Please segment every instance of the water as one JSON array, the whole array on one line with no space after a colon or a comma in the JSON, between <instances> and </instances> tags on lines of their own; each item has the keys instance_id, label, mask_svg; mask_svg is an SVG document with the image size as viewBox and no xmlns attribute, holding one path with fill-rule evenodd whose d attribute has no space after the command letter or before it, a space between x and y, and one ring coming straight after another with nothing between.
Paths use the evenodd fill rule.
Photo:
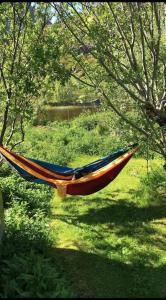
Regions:
<instances>
[{"instance_id":1,"label":"water","mask_svg":"<svg viewBox=\"0 0 166 300\"><path fill-rule=\"evenodd\" d=\"M43 109L43 111L40 111L38 115L37 120L40 122L46 121L65 120L70 120L78 116L83 112L92 111L90 112L95 112L100 108L98 108L94 106L63 106L51 107L51 106Z\"/></svg>"}]
</instances>

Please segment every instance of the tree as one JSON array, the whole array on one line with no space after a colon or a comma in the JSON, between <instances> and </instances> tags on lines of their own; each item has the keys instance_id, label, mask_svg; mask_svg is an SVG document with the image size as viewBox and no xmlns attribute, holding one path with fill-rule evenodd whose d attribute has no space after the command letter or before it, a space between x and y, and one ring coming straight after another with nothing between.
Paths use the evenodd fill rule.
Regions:
<instances>
[{"instance_id":1,"label":"tree","mask_svg":"<svg viewBox=\"0 0 166 300\"><path fill-rule=\"evenodd\" d=\"M74 2L55 3L50 4L54 7L58 22L61 22L61 33L64 38L64 43L68 52L73 58L75 62L75 67L70 69L72 75L85 84L93 87L102 97L114 111L118 115L141 135L145 140L149 139L151 149L157 152L166 160L166 139L165 135L166 119L166 40L164 3L124 2L113 3L109 2L79 2L73 3ZM132 114L128 114L128 106L132 106ZM70 45L66 42L70 40ZM80 54L79 49L83 49Z\"/></svg>"},{"instance_id":2,"label":"tree","mask_svg":"<svg viewBox=\"0 0 166 300\"><path fill-rule=\"evenodd\" d=\"M1 18L0 29L0 113L0 145L8 146L12 149L17 145L23 142L25 134L24 129L25 122L31 118L33 109L33 103L40 94L41 88L47 75L50 80L59 80L66 81L67 75L63 66L59 62L60 57L59 50L59 42L55 34L51 32L50 19L49 5L46 3L34 3L33 5L29 2L12 2L7 3L3 2L0 7L0 14ZM1 194L0 195L0 240L3 232L3 206Z\"/></svg>"},{"instance_id":3,"label":"tree","mask_svg":"<svg viewBox=\"0 0 166 300\"><path fill-rule=\"evenodd\" d=\"M24 122L32 117L33 103L39 96L42 87L43 87L45 78L48 77L50 81L61 80L65 80L66 76L63 66L59 64L60 55L59 54L59 42L54 33L52 35L49 18L50 19L49 7L47 3L37 3L33 6L29 2L21 3L10 2L12 3L2 3L0 9L1 18L0 33L0 46L1 50L0 55L0 73L1 77L0 86L0 95L1 101L0 105L1 111L1 119L0 142L1 145L8 145L13 148L24 140Z\"/></svg>"}]
</instances>

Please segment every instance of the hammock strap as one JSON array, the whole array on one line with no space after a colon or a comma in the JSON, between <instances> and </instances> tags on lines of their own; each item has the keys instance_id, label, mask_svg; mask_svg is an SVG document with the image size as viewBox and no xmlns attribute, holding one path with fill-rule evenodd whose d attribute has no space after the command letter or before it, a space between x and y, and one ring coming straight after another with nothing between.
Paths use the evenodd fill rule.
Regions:
<instances>
[{"instance_id":1,"label":"hammock strap","mask_svg":"<svg viewBox=\"0 0 166 300\"><path fill-rule=\"evenodd\" d=\"M56 184L58 196L62 199L66 197L67 191L67 185L60 184Z\"/></svg>"}]
</instances>

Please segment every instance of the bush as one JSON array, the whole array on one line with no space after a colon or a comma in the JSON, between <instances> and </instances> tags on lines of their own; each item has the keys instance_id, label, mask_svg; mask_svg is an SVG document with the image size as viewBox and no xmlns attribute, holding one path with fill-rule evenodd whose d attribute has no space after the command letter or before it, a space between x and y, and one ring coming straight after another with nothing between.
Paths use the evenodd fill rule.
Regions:
<instances>
[{"instance_id":1,"label":"bush","mask_svg":"<svg viewBox=\"0 0 166 300\"><path fill-rule=\"evenodd\" d=\"M140 181L142 192L145 194L146 198L150 200L150 201L153 200L153 202L164 200L166 199L166 172L163 168L159 167L160 168L155 168L154 170L150 171L148 177L147 175L141 178Z\"/></svg>"},{"instance_id":2,"label":"bush","mask_svg":"<svg viewBox=\"0 0 166 300\"><path fill-rule=\"evenodd\" d=\"M37 254L32 250L26 257L24 253L15 253L9 258L5 259L4 256L1 263L0 288L0 297L3 298L55 298L61 297L60 298L72 297L70 289L64 275L58 267L48 258L43 255Z\"/></svg>"},{"instance_id":3,"label":"bush","mask_svg":"<svg viewBox=\"0 0 166 300\"><path fill-rule=\"evenodd\" d=\"M11 207L5 210L5 223L6 227L5 232L5 237L9 240L11 239L16 249L18 246L19 252L21 248L24 252L28 247L33 247L40 252L45 245L49 246L52 242L50 230L48 223L48 220L40 210L39 208L33 216L28 216L28 206L26 202L22 202L20 203L14 200L13 199Z\"/></svg>"},{"instance_id":4,"label":"bush","mask_svg":"<svg viewBox=\"0 0 166 300\"><path fill-rule=\"evenodd\" d=\"M7 200L5 212L5 231L0 251L0 298L25 298L29 297L46 298L70 297L71 293L69 285L61 269L49 255L49 259L47 254L52 245L53 241L52 236L52 232L49 225L49 219L45 216L49 209L49 201L51 197L50 189L41 185L33 185L28 182L23 182L21 178L16 175L5 176L0 178L1 187L5 198ZM55 232L54 234L54 243L55 241Z\"/></svg>"},{"instance_id":5,"label":"bush","mask_svg":"<svg viewBox=\"0 0 166 300\"><path fill-rule=\"evenodd\" d=\"M45 128L29 128L27 135L27 142L23 145L22 146L21 152L24 156L49 162L61 165L65 165L69 163L73 159L73 155L70 151L69 153L67 146L66 148L67 140L67 125L66 127L64 123L63 127L60 122L58 126L55 122L55 128L49 127Z\"/></svg>"},{"instance_id":6,"label":"bush","mask_svg":"<svg viewBox=\"0 0 166 300\"><path fill-rule=\"evenodd\" d=\"M3 196L5 211L5 232L1 249L0 273L0 297L10 297L14 298L21 297L36 297L40 298L47 297L53 298L64 297L71 297L70 289L62 271L51 257L47 257L53 242L51 229L49 225L50 202L54 189L46 185L31 183L26 181L17 174L5 163L0 167L0 185ZM54 138L55 130L50 131L31 128L28 133L30 135L26 142L20 146L20 154L27 157L31 157L61 164L66 164L72 159L72 155L64 145L66 144L66 139L62 130L57 131L56 139ZM56 237L54 232L54 243ZM18 148L14 151L18 152Z\"/></svg>"},{"instance_id":7,"label":"bush","mask_svg":"<svg viewBox=\"0 0 166 300\"><path fill-rule=\"evenodd\" d=\"M97 155L101 156L109 154L112 151L125 145L125 142L118 137L117 130L115 124L115 119L113 123L113 117L111 112L99 112L91 114L87 113L83 114L68 123L67 122L59 123L55 122L50 125L53 130L55 130L55 139L57 146L61 141L61 146L63 142L63 147L61 147L61 157L63 154L63 148L67 149L66 150L67 156L69 159L68 164L76 156L81 154L92 155ZM71 154L71 158L69 158L69 154Z\"/></svg>"},{"instance_id":8,"label":"bush","mask_svg":"<svg viewBox=\"0 0 166 300\"><path fill-rule=\"evenodd\" d=\"M50 210L50 204L49 204L53 190L51 187L45 185L32 183L28 182L23 179L17 174L14 173L9 176L0 177L0 184L4 202L4 207L7 208L11 206L12 201L25 202L27 203L28 210L28 214L31 215L35 214L37 209L38 210L39 210L45 214L49 214Z\"/></svg>"},{"instance_id":9,"label":"bush","mask_svg":"<svg viewBox=\"0 0 166 300\"><path fill-rule=\"evenodd\" d=\"M65 166L70 164L75 158L82 154L89 155L105 156L113 151L126 146L132 142L137 142L138 138L133 136L129 129L125 131L119 129L119 119L110 111L101 111L92 114L88 112L83 114L69 122L67 121L57 121L48 123L46 127L43 126L27 128L26 142L20 146L17 151L20 149L21 154L27 157L30 157ZM138 152L135 156L139 156ZM141 151L143 148L141 145Z\"/></svg>"}]
</instances>

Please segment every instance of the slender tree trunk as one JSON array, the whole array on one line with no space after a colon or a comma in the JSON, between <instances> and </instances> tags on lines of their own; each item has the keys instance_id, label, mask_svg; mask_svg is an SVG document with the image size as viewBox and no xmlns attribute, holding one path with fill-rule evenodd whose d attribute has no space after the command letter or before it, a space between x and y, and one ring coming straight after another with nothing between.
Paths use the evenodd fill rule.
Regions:
<instances>
[{"instance_id":1,"label":"slender tree trunk","mask_svg":"<svg viewBox=\"0 0 166 300\"><path fill-rule=\"evenodd\" d=\"M3 201L2 194L0 190L0 245L1 243L4 230L4 214Z\"/></svg>"}]
</instances>

